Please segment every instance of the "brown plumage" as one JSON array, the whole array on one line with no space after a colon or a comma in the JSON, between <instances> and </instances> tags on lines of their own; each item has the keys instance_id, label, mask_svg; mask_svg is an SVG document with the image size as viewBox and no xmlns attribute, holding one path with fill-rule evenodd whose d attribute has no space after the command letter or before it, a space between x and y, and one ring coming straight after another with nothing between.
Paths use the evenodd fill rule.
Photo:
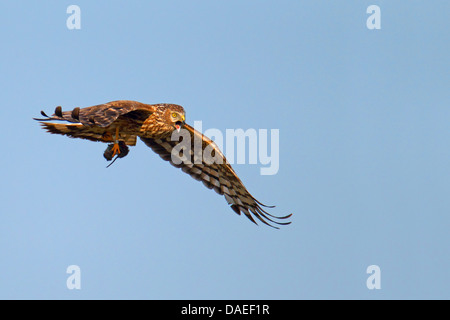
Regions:
<instances>
[{"instance_id":1,"label":"brown plumage","mask_svg":"<svg viewBox=\"0 0 450 320\"><path fill-rule=\"evenodd\" d=\"M225 198L235 212L239 214L243 212L250 220L256 224L254 217L265 224L277 228L272 224L285 225L291 223L283 221L292 215L278 217L270 214L261 207L267 207L253 197L246 188L215 143L193 128L185 123L185 111L181 106L173 104L161 104L149 105L134 101L120 100L85 108L76 108L71 111L63 112L61 107L57 107L54 114L50 118L42 111L43 119L37 119L46 130L51 133L66 135L70 137L110 143L104 154L106 160L112 160L114 156L123 157L128 154L128 146L134 146L138 137L164 160L181 169L195 179L203 182L206 187L214 190ZM207 152L212 156L214 161L203 156ZM180 151L183 145L187 147L187 151ZM200 155L195 152L200 151Z\"/></svg>"}]
</instances>

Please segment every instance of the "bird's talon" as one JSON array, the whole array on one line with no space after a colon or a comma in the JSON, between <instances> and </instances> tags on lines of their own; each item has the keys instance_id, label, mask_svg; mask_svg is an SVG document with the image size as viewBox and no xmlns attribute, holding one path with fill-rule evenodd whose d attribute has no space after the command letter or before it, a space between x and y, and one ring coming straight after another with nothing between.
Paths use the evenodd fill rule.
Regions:
<instances>
[{"instance_id":1,"label":"bird's talon","mask_svg":"<svg viewBox=\"0 0 450 320\"><path fill-rule=\"evenodd\" d=\"M124 141L117 141L119 142L113 144L109 144L107 148L104 153L104 156L106 160L110 161L115 157L122 158L126 156L129 152L129 149Z\"/></svg>"},{"instance_id":2,"label":"bird's talon","mask_svg":"<svg viewBox=\"0 0 450 320\"><path fill-rule=\"evenodd\" d=\"M115 142L113 146L111 151L113 152L112 154L112 158L113 157L120 154L121 152L120 147L118 142Z\"/></svg>"}]
</instances>

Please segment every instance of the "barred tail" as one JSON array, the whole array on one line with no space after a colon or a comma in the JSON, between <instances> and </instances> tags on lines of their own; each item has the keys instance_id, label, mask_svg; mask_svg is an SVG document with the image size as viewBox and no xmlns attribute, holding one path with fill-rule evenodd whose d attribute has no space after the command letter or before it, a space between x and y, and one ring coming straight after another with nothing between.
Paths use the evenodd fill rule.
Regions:
<instances>
[{"instance_id":1,"label":"barred tail","mask_svg":"<svg viewBox=\"0 0 450 320\"><path fill-rule=\"evenodd\" d=\"M41 126L48 132L54 134L59 134L68 136L72 138L79 138L88 140L93 141L98 141L107 142L111 140L105 138L105 132L98 131L100 132L95 132L94 128L89 128L79 123L76 124L72 123L71 124L55 123L41 122Z\"/></svg>"}]
</instances>

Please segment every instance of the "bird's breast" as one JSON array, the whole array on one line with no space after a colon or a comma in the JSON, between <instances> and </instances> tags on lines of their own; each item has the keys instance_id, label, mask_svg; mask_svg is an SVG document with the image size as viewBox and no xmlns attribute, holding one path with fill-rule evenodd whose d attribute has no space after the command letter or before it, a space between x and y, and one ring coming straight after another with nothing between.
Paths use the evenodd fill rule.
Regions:
<instances>
[{"instance_id":1,"label":"bird's breast","mask_svg":"<svg viewBox=\"0 0 450 320\"><path fill-rule=\"evenodd\" d=\"M170 135L171 135L174 130L174 128L170 125L166 124L165 122L158 119L151 119L151 117L148 118L142 125L140 129L140 136L147 138L159 139L164 138Z\"/></svg>"}]
</instances>

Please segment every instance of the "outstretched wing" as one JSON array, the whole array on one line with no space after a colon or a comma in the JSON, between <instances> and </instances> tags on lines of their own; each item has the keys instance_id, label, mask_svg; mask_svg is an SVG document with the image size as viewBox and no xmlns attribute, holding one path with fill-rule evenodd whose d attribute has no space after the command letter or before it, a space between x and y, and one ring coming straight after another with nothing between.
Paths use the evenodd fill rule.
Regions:
<instances>
[{"instance_id":1,"label":"outstretched wing","mask_svg":"<svg viewBox=\"0 0 450 320\"><path fill-rule=\"evenodd\" d=\"M118 121L127 126L135 126L137 131L142 124L156 109L156 105L149 105L134 101L124 100L119 100L103 104L84 108L76 108L70 111L62 111L62 107L57 107L53 116L47 116L42 110L41 113L45 118L39 119L34 119L41 122L42 126L50 133L66 135L73 138L80 138L95 141L100 141L107 142L112 141L110 126L115 122ZM136 141L136 135L129 135L123 134L122 137L127 145L135 145Z\"/></svg>"},{"instance_id":2,"label":"outstretched wing","mask_svg":"<svg viewBox=\"0 0 450 320\"><path fill-rule=\"evenodd\" d=\"M67 111L63 112L61 107L57 107L54 114L50 117L46 115L42 110L41 114L47 118L39 119L34 120L49 122L47 121L66 121L72 123L76 123L84 125L95 125L101 127L107 127L123 115L127 115L131 118L134 118L142 120L151 115L155 110L156 106L141 103L136 101L123 100L119 100L84 108L76 108L71 111Z\"/></svg>"},{"instance_id":3,"label":"outstretched wing","mask_svg":"<svg viewBox=\"0 0 450 320\"><path fill-rule=\"evenodd\" d=\"M164 139L151 139L141 137L141 140L154 151L163 159L170 162L174 166L181 169L195 179L203 182L206 187L210 189L214 189L217 193L224 196L231 207L237 214L244 213L250 220L256 224L255 217L265 224L275 228L278 228L270 223L284 226L291 223L283 221L292 215L278 217L270 214L261 207L267 207L253 197L248 191L233 169L215 143L205 136L188 125L184 125L181 133L182 139L173 142L170 135ZM189 150L179 148L186 138L190 140L185 143ZM204 156L204 152L214 157L213 161ZM200 154L197 154L197 150L201 146Z\"/></svg>"}]
</instances>

